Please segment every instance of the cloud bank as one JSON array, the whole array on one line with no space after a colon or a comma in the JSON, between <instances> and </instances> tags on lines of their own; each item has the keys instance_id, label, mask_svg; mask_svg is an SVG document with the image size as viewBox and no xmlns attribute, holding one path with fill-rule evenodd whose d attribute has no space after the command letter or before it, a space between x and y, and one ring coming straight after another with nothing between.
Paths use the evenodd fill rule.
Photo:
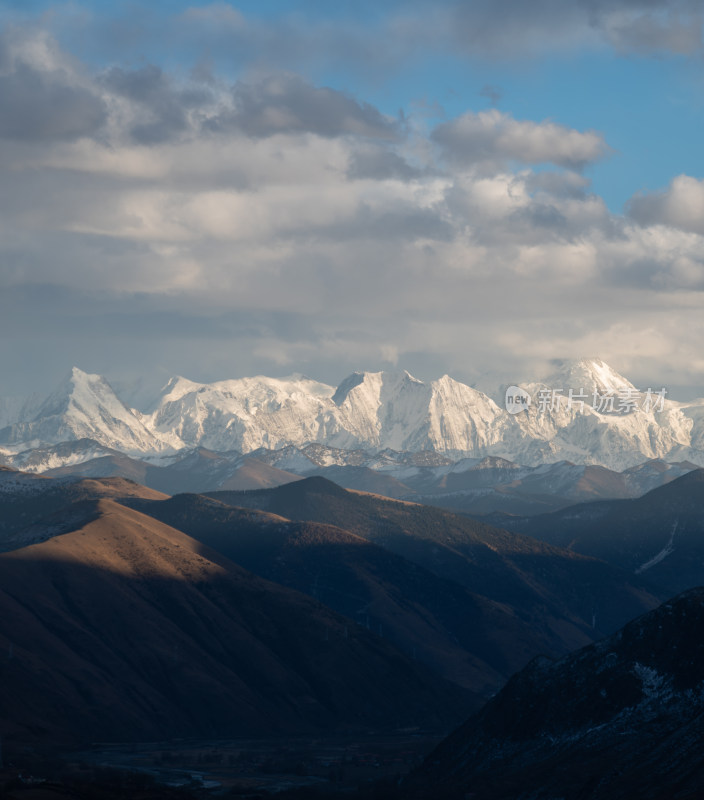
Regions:
<instances>
[{"instance_id":1,"label":"cloud bank","mask_svg":"<svg viewBox=\"0 0 704 800\"><path fill-rule=\"evenodd\" d=\"M591 189L588 168L613 154L603 132L570 128L556 120L521 119L507 111L470 109L439 123L411 115L390 116L362 98L270 64L233 79L204 67L186 73L151 63L95 65L66 52L42 27L14 25L0 38L0 358L6 369L48 369L65 357L89 370L141 373L152 364L157 375L184 372L197 379L299 369L333 382L355 368L379 368L397 363L430 378L447 370L466 380L499 363L523 373L553 358L597 353L625 371L660 362L681 382L701 379L704 363L696 345L704 331L700 308L704 283L704 183L682 174L661 191L634 195L624 215L613 214ZM516 3L501 30L488 2L443 9L456 22L455 46L464 34L497 47L522 27L529 41L559 30L564 41L578 38L633 50L689 52L698 48L696 5L650 2L539 2L530 23L524 3ZM189 9L179 18L217 35L250 36L253 24L228 5ZM401 40L415 36L412 14ZM276 27L267 34L275 44L281 31Z\"/></svg>"}]
</instances>

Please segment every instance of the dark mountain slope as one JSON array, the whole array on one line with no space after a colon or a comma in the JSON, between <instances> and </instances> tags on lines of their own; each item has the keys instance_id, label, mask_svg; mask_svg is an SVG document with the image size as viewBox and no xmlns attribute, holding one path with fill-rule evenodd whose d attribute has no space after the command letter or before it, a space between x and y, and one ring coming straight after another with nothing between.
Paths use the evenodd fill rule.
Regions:
<instances>
[{"instance_id":1,"label":"dark mountain slope","mask_svg":"<svg viewBox=\"0 0 704 800\"><path fill-rule=\"evenodd\" d=\"M704 583L704 470L697 469L636 499L582 504L551 514L531 518L507 519L505 524L515 530L547 542L607 561L621 568L641 575L675 593Z\"/></svg>"},{"instance_id":2,"label":"dark mountain slope","mask_svg":"<svg viewBox=\"0 0 704 800\"><path fill-rule=\"evenodd\" d=\"M337 527L307 522L293 522L272 514L236 508L200 495L180 495L164 501L130 501L132 506L184 532L259 575L308 594L401 647L408 655L414 655L445 677L477 692L492 693L541 648L533 632L512 609L474 594L455 582L446 580L392 552Z\"/></svg>"},{"instance_id":3,"label":"dark mountain slope","mask_svg":"<svg viewBox=\"0 0 704 800\"><path fill-rule=\"evenodd\" d=\"M616 630L630 619L655 606L667 594L654 592L646 581L603 563L436 508L345 490L322 478L310 478L273 489L250 492L217 492L206 495L229 504L271 512L295 520L306 520L335 525L382 546L446 579L452 580L493 601L509 605L532 628L543 651L551 653L565 652Z\"/></svg>"},{"instance_id":4,"label":"dark mountain slope","mask_svg":"<svg viewBox=\"0 0 704 800\"><path fill-rule=\"evenodd\" d=\"M704 724L704 589L696 589L677 597L626 626L620 633L555 662L538 659L508 682L505 688L434 751L410 783L408 797L472 797L481 800L539 800L551 798L606 800L671 800L704 796L704 756L701 749Z\"/></svg>"},{"instance_id":5,"label":"dark mountain slope","mask_svg":"<svg viewBox=\"0 0 704 800\"><path fill-rule=\"evenodd\" d=\"M387 643L305 596L259 579L180 532L111 500L97 500L90 521L76 531L0 555L0 734L5 739L42 739L48 742L169 738L176 736L223 736L408 725L446 726L468 702L465 692L439 680Z\"/></svg>"}]
</instances>

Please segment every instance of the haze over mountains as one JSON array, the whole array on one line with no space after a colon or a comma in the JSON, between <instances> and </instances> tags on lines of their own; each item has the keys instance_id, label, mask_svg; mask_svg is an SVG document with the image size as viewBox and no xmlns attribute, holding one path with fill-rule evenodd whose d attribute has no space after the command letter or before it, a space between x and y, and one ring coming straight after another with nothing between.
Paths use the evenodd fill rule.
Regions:
<instances>
[{"instance_id":1,"label":"haze over mountains","mask_svg":"<svg viewBox=\"0 0 704 800\"><path fill-rule=\"evenodd\" d=\"M104 378L75 369L43 403L7 399L2 405L2 419L8 424L0 430L0 457L18 467L32 466L28 451L86 438L127 455L152 459L199 447L217 452L236 451L243 453L316 444L345 451L435 453L451 458L497 456L526 466L566 460L583 465L600 465L619 471L655 458L704 464L704 400L685 403L666 400L662 412L637 404L629 414L594 409L590 402L592 392L635 393L637 388L599 359L563 363L557 371L542 382L524 386L535 398L541 387L559 390L563 395L553 408L534 405L515 416L503 408L503 386L490 396L446 376L426 384L406 372L354 373L335 388L297 375L284 380L261 377L198 384L181 377L170 380L150 408L132 409L122 402ZM568 389L585 390L586 402L568 407ZM81 460L73 452L63 461L55 452L50 468Z\"/></svg>"}]
</instances>

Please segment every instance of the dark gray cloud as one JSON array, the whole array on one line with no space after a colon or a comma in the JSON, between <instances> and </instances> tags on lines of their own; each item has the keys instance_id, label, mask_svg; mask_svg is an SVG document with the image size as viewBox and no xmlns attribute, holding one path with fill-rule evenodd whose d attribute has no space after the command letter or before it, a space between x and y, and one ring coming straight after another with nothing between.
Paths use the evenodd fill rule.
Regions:
<instances>
[{"instance_id":1,"label":"dark gray cloud","mask_svg":"<svg viewBox=\"0 0 704 800\"><path fill-rule=\"evenodd\" d=\"M682 55L694 54L702 49L702 8L691 2L654 2L634 4L639 13L629 14L608 13L608 6L600 21L600 26L607 40L619 51L644 55L667 53Z\"/></svg>"},{"instance_id":2,"label":"dark gray cloud","mask_svg":"<svg viewBox=\"0 0 704 800\"><path fill-rule=\"evenodd\" d=\"M343 222L326 226L316 233L318 237L339 243L346 242L350 244L365 242L396 242L401 246L420 240L451 241L456 235L456 224L443 217L443 209L431 208L422 208L409 204L397 203L396 207L390 202L380 209L362 203L355 213ZM311 232L302 232L301 237L309 237Z\"/></svg>"},{"instance_id":3,"label":"dark gray cloud","mask_svg":"<svg viewBox=\"0 0 704 800\"><path fill-rule=\"evenodd\" d=\"M544 192L556 198L569 198L582 200L586 198L588 194L589 180L582 175L572 172L544 170L539 172L530 174L526 179L526 187L529 192Z\"/></svg>"},{"instance_id":4,"label":"dark gray cloud","mask_svg":"<svg viewBox=\"0 0 704 800\"><path fill-rule=\"evenodd\" d=\"M133 139L140 144L150 145L168 141L176 138L189 128L188 112L202 107L212 101L211 92L201 86L177 90L160 68L154 65L148 65L137 70L127 70L117 67L108 70L101 78L101 84L109 91L125 98L132 102L138 110L137 119L131 126L130 133Z\"/></svg>"},{"instance_id":5,"label":"dark gray cloud","mask_svg":"<svg viewBox=\"0 0 704 800\"><path fill-rule=\"evenodd\" d=\"M232 338L254 339L269 336L278 336L297 340L315 342L319 339L313 320L303 314L285 310L242 308L222 310L194 306L187 296L177 293L158 295L131 292L116 294L111 292L70 289L55 283L17 284L5 290L0 299L3 333L22 325L22 309L33 307L32 324L40 328L35 332L43 337L47 330L60 326L63 334L69 337L81 337L91 330L93 338L104 340L117 336L131 340L130 346L146 338L217 340Z\"/></svg>"},{"instance_id":6,"label":"dark gray cloud","mask_svg":"<svg viewBox=\"0 0 704 800\"><path fill-rule=\"evenodd\" d=\"M673 53L693 53L702 49L701 6L694 0L537 0L527 3L522 0L502 0L501 4L489 0L474 0L474 2L451 4L447 24L447 32L459 49L471 55L484 54L504 59L564 50L587 48L608 44L621 51L644 54Z\"/></svg>"},{"instance_id":7,"label":"dark gray cloud","mask_svg":"<svg viewBox=\"0 0 704 800\"><path fill-rule=\"evenodd\" d=\"M359 147L352 154L347 174L350 179L365 179L380 180L393 179L405 181L416 179L423 175L423 171L411 166L402 156L391 150L380 147Z\"/></svg>"},{"instance_id":8,"label":"dark gray cloud","mask_svg":"<svg viewBox=\"0 0 704 800\"><path fill-rule=\"evenodd\" d=\"M298 76L289 74L279 74L269 76L255 83L237 82L232 91L233 108L211 118L206 125L214 131L236 131L255 138L266 137L278 134L312 133L325 137L334 137L346 135L388 139L397 136L397 124L368 103L358 101L343 92L330 88L313 86Z\"/></svg>"},{"instance_id":9,"label":"dark gray cloud","mask_svg":"<svg viewBox=\"0 0 704 800\"><path fill-rule=\"evenodd\" d=\"M239 81L227 92L218 91L210 71L197 70L193 85L178 86L156 65L148 65L136 70L113 67L100 77L100 84L107 92L125 99L130 103L133 118L129 130L130 136L140 144L152 145L177 139L187 132L197 135L202 132L244 135L253 138L264 138L278 134L311 133L330 138L346 135L388 140L398 137L400 126L398 122L383 115L371 104L360 102L343 92L325 87L315 87L300 76L287 73L270 74L256 81Z\"/></svg>"},{"instance_id":10,"label":"dark gray cloud","mask_svg":"<svg viewBox=\"0 0 704 800\"><path fill-rule=\"evenodd\" d=\"M166 13L168 4L109 4L91 19L69 4L58 6L44 22L91 59L100 58L117 63L152 56L155 51L178 53L182 63L198 64L192 76L206 83L216 68L237 72L248 69L289 70L312 76L334 64L336 74L361 76L375 86L381 77L394 75L423 56L451 51L469 58L489 58L504 62L607 47L641 56L702 53L702 10L700 0L483 0L432 3L428 0L391 0L380 8L358 11L359 3L346 6L329 15L325 4L299 4L295 14L262 15L243 13L231 2L195 3L184 11ZM140 133L146 139L166 134L154 122Z\"/></svg>"},{"instance_id":11,"label":"dark gray cloud","mask_svg":"<svg viewBox=\"0 0 704 800\"><path fill-rule=\"evenodd\" d=\"M95 135L106 121L107 113L104 102L92 92L83 88L62 83L59 75L42 73L23 63L18 63L12 71L0 77L0 137L28 142L43 142L72 140L85 136Z\"/></svg>"},{"instance_id":12,"label":"dark gray cloud","mask_svg":"<svg viewBox=\"0 0 704 800\"><path fill-rule=\"evenodd\" d=\"M561 235L567 232L569 223L567 219L554 204L548 203L534 202L524 208L518 209L510 214L507 221L510 226L520 225L527 232L537 229L549 230ZM524 241L528 238L524 235Z\"/></svg>"},{"instance_id":13,"label":"dark gray cloud","mask_svg":"<svg viewBox=\"0 0 704 800\"><path fill-rule=\"evenodd\" d=\"M676 293L681 291L704 292L704 256L695 250L685 254L669 254L662 248L654 247L652 255L644 251L634 252L631 259L617 258L610 258L605 254L605 277L607 284L641 292L648 290L658 293L661 297L666 293ZM675 312L674 319L678 316ZM687 312L683 310L686 317Z\"/></svg>"}]
</instances>

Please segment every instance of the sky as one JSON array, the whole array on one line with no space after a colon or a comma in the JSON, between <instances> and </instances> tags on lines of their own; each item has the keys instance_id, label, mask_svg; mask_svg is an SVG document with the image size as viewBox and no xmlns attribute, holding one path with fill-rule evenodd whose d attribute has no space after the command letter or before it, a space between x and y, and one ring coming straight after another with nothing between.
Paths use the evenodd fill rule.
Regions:
<instances>
[{"instance_id":1,"label":"sky","mask_svg":"<svg viewBox=\"0 0 704 800\"><path fill-rule=\"evenodd\" d=\"M51 2L0 2L0 396L47 390L75 365L128 387L139 379L156 386L177 373L198 381L299 372L335 385L353 370L406 369L424 381L448 374L472 384L487 375L527 381L548 373L554 359L600 357L638 384L668 385L676 397L704 393L704 50L699 0L518 0L302 2Z\"/></svg>"}]
</instances>

